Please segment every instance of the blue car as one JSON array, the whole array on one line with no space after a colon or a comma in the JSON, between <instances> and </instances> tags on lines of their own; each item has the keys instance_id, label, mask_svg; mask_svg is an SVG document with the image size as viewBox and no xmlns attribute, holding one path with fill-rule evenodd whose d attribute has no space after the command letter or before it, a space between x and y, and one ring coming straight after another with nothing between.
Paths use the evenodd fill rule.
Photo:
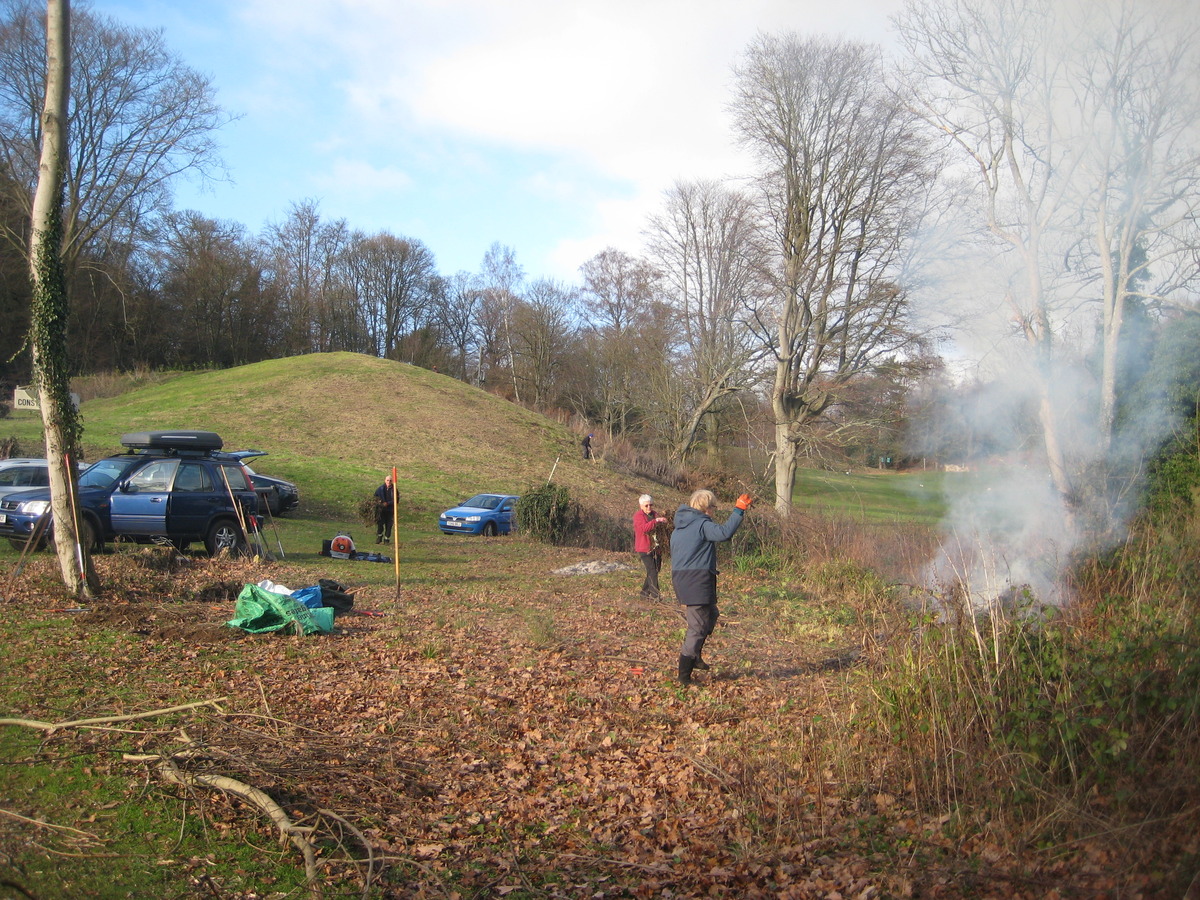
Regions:
<instances>
[{"instance_id":1,"label":"blue car","mask_svg":"<svg viewBox=\"0 0 1200 900\"><path fill-rule=\"evenodd\" d=\"M441 531L446 534L481 534L487 536L510 533L514 527L515 507L520 496L484 493L474 496L458 506L441 513L438 524Z\"/></svg>"},{"instance_id":2,"label":"blue car","mask_svg":"<svg viewBox=\"0 0 1200 900\"><path fill-rule=\"evenodd\" d=\"M174 432L140 432L123 435L122 444L131 451L98 461L81 474L78 482L81 541L93 550L101 550L106 542L121 538L143 543L167 541L182 550L191 542L202 541L210 554L245 548L245 529L260 528L256 514L258 501L249 477L238 458L220 452L221 438L212 432ZM51 502L48 488L13 493L0 499L0 536L6 537L14 548L22 548L32 537L36 537L35 549L50 542L52 525L45 519Z\"/></svg>"}]
</instances>

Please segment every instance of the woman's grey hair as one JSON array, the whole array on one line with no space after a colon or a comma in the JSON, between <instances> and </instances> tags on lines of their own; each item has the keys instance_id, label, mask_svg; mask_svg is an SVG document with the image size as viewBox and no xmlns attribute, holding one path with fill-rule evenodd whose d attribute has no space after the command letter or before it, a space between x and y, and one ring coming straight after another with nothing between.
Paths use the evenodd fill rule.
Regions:
<instances>
[{"instance_id":1,"label":"woman's grey hair","mask_svg":"<svg viewBox=\"0 0 1200 900\"><path fill-rule=\"evenodd\" d=\"M688 505L701 512L706 512L713 508L716 504L716 499L715 495L712 491L705 489L701 489L694 492L689 499Z\"/></svg>"},{"instance_id":2,"label":"woman's grey hair","mask_svg":"<svg viewBox=\"0 0 1200 900\"><path fill-rule=\"evenodd\" d=\"M648 503L652 503L652 499L651 495L647 494L642 494L638 500L639 505Z\"/></svg>"}]
</instances>

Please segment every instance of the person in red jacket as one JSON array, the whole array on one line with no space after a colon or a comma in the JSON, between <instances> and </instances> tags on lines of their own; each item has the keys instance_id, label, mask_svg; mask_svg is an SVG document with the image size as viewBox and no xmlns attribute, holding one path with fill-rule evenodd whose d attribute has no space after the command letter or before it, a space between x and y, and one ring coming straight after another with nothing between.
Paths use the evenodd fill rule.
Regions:
<instances>
[{"instance_id":1,"label":"person in red jacket","mask_svg":"<svg viewBox=\"0 0 1200 900\"><path fill-rule=\"evenodd\" d=\"M653 510L652 497L646 493L639 497L639 509L633 514L634 549L641 557L646 573L641 592L643 599L654 600L662 599L658 578L661 567L662 550L654 533L656 526L667 521Z\"/></svg>"}]
</instances>

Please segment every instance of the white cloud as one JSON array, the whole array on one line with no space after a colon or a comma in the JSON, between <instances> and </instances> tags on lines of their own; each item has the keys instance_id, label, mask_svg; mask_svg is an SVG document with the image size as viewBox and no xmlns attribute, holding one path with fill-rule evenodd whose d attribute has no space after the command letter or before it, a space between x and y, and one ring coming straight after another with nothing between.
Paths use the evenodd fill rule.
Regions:
<instances>
[{"instance_id":1,"label":"white cloud","mask_svg":"<svg viewBox=\"0 0 1200 900\"><path fill-rule=\"evenodd\" d=\"M749 168L734 146L726 112L733 64L757 32L848 33L874 40L884 35L885 14L899 9L901 0L637 0L211 0L182 8L156 0L95 0L97 6L139 7L144 24L169 20L168 43L176 35L196 41L197 55L184 58L201 71L214 72L222 102L247 116L232 133L242 157L230 159L235 179L256 189L255 199L279 210L317 186L355 227L359 219L385 223L403 213L409 226L442 221L444 234L463 233L458 223L499 222L513 231L492 236L521 252L529 269L554 264L553 277L568 277L587 256L610 244L636 253L647 216L660 207L662 192L678 179L737 176ZM537 215L511 216L473 204L512 202L517 191L542 204ZM221 25L228 25L228 37L212 38ZM250 200L245 190L228 203Z\"/></svg>"},{"instance_id":2,"label":"white cloud","mask_svg":"<svg viewBox=\"0 0 1200 900\"><path fill-rule=\"evenodd\" d=\"M314 176L314 183L318 188L355 193L386 192L404 191L410 188L413 182L412 177L400 169L389 166L377 167L358 159L341 158L335 161L332 168L327 174Z\"/></svg>"}]
</instances>

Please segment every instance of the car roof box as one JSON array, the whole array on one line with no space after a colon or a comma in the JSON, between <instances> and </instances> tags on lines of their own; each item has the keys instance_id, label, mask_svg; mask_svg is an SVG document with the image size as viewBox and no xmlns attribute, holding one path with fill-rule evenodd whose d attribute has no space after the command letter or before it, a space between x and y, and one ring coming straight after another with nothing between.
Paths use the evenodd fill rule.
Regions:
<instances>
[{"instance_id":1,"label":"car roof box","mask_svg":"<svg viewBox=\"0 0 1200 900\"><path fill-rule=\"evenodd\" d=\"M214 451L222 449L223 441L218 434L208 431L197 431L177 430L175 431L148 431L127 433L122 436L121 442L122 446L132 449Z\"/></svg>"}]
</instances>

